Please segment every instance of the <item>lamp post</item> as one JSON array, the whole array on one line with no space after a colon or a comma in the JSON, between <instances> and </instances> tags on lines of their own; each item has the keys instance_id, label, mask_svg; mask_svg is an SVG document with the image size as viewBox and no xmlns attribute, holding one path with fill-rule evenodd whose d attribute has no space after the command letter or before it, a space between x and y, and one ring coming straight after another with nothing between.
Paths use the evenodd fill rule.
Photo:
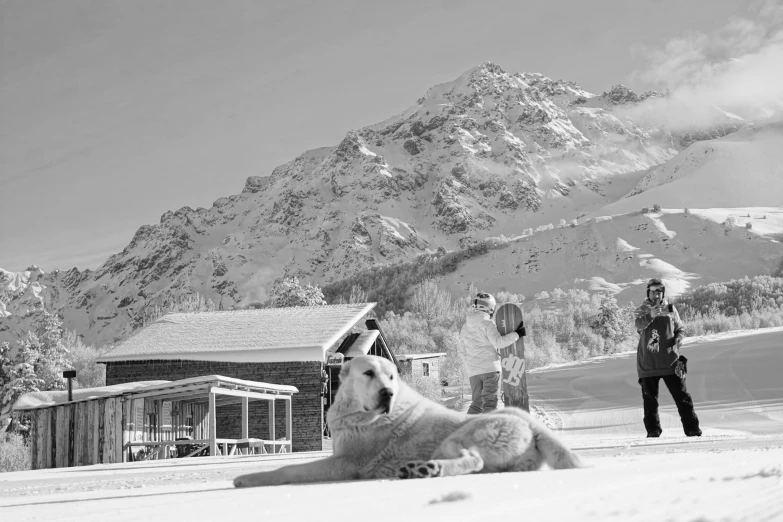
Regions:
<instances>
[{"instance_id":1,"label":"lamp post","mask_svg":"<svg viewBox=\"0 0 783 522\"><path fill-rule=\"evenodd\" d=\"M76 371L74 370L67 370L63 372L63 377L68 379L68 401L71 402L72 400L72 379L76 377Z\"/></svg>"}]
</instances>

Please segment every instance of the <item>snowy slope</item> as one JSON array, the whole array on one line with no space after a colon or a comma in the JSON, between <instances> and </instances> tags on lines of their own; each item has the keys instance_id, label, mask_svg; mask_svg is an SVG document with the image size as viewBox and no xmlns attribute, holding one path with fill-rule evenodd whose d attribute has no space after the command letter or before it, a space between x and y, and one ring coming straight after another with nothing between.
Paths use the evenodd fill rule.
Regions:
<instances>
[{"instance_id":1,"label":"snowy slope","mask_svg":"<svg viewBox=\"0 0 783 522\"><path fill-rule=\"evenodd\" d=\"M595 211L593 215L608 215L627 212L657 203L666 208L696 208L701 209L747 207L783 207L783 127L778 125L759 128L747 128L720 139L696 142L678 155L652 171L624 198Z\"/></svg>"},{"instance_id":2,"label":"snowy slope","mask_svg":"<svg viewBox=\"0 0 783 522\"><path fill-rule=\"evenodd\" d=\"M783 254L783 245L772 238L738 227L727 234L723 226L714 220L697 214L686 215L680 210L668 210L661 213L641 214L637 212L612 216L597 216L577 225L537 231L530 235L514 239L504 248L464 262L457 271L444 277L442 282L456 295L463 295L471 283L482 289L503 290L525 295L531 304L533 295L544 290L578 288L612 293L621 303L639 302L648 279L658 276L666 282L668 295L674 296L696 286L758 274L770 274ZM753 224L771 222L770 229L776 234L783 233L783 227L775 226L780 213L769 212L770 220L760 220L761 212L753 211Z\"/></svg>"},{"instance_id":3,"label":"snowy slope","mask_svg":"<svg viewBox=\"0 0 783 522\"><path fill-rule=\"evenodd\" d=\"M688 358L687 387L693 399L704 437L747 437L783 434L783 382L779 378L783 365L779 350L783 344L783 327L685 339L681 352ZM636 351L533 370L528 379L531 401L546 409L550 409L557 418L556 425L564 431L562 435L576 444L601 444L602 439L614 443L619 439L634 440L644 436L641 394L636 374ZM661 385L660 414L663 431L660 441L683 440L684 434L677 410L666 388Z\"/></svg>"},{"instance_id":4,"label":"snowy slope","mask_svg":"<svg viewBox=\"0 0 783 522\"><path fill-rule=\"evenodd\" d=\"M564 430L559 432L590 466L584 469L466 476L414 481L377 480L236 490L230 480L241 474L324 458L324 453L184 459L0 474L0 509L12 520L104 521L110 512L112 520L166 519L215 520L227 517L289 520L364 521L434 520L471 521L532 519L538 521L587 520L630 521L668 520L673 522L703 520L754 521L783 519L783 438L780 434L781 383L774 377L783 370L780 357L764 346L777 331L735 338L737 346L726 346L728 340L684 347L691 360L691 386L706 435L700 439L689 439L669 428L661 439L649 440L642 438L639 387L632 379L634 366L619 358L530 373L529 382L532 402L545 405L565 420ZM753 434L761 420L760 409L768 413L766 424L777 428L777 434ZM674 413L670 398L662 396L662 415L667 428ZM578 413L593 424L569 424L568 412ZM577 395L592 385L601 390L586 397ZM765 368L759 377L748 370Z\"/></svg>"}]
</instances>

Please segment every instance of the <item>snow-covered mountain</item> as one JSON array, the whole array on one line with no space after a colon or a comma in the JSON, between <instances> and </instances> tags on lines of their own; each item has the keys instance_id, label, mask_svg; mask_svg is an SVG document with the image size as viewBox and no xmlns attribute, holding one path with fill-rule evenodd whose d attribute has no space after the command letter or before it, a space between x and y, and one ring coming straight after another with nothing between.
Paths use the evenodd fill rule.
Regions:
<instances>
[{"instance_id":1,"label":"snow-covered mountain","mask_svg":"<svg viewBox=\"0 0 783 522\"><path fill-rule=\"evenodd\" d=\"M370 266L409 260L421 253L455 249L488 236L521 234L523 230L597 213L630 193L653 192L676 178L666 173L702 168L705 163L687 159L707 142L697 142L678 154L698 133L685 136L636 123L622 108L662 96L653 92L639 96L620 85L601 95L590 94L573 82L554 81L539 74L509 74L493 63L484 63L451 82L433 87L408 110L380 123L349 132L338 146L310 150L266 176L249 177L241 193L217 199L211 208L183 208L165 213L157 225L142 225L124 250L111 256L98 270L42 272L34 267L18 274L0 270L0 340L16 338L40 309L61 313L67 327L84 334L86 342L102 344L123 338L140 325L145 307L196 291L225 308L268 298L272 282L286 273L319 283L337 280ZM732 130L726 126L704 132L705 139ZM614 243L613 231L606 231L598 241ZM563 282L555 274L545 282L550 288ZM535 262L545 264L546 256L539 251ZM586 264L585 279L596 274Z\"/></svg>"}]
</instances>

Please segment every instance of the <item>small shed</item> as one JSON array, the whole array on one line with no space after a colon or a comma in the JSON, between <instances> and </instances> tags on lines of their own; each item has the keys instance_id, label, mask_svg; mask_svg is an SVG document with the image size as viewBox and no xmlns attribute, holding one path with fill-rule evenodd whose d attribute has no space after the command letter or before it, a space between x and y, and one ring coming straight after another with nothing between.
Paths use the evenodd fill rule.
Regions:
<instances>
[{"instance_id":1,"label":"small shed","mask_svg":"<svg viewBox=\"0 0 783 522\"><path fill-rule=\"evenodd\" d=\"M440 370L442 358L447 353L427 353L423 354L402 354L396 355L403 373L417 377L431 379L435 382L440 382Z\"/></svg>"},{"instance_id":2,"label":"small shed","mask_svg":"<svg viewBox=\"0 0 783 522\"><path fill-rule=\"evenodd\" d=\"M113 385L152 379L179 380L209 375L219 375L242 380L292 386L299 390L292 400L292 451L319 451L323 449L323 376L328 355L343 346L349 347L362 336L379 329L376 320L367 318L376 303L357 303L320 306L167 314L124 341L97 361L106 364L106 384ZM217 438L241 439L241 412L237 404L218 409L216 422ZM270 413L264 400L255 406L251 405L249 423L250 432L263 430ZM379 331L369 350L393 358ZM279 408L275 413L278 426L284 423L284 412Z\"/></svg>"},{"instance_id":3,"label":"small shed","mask_svg":"<svg viewBox=\"0 0 783 522\"><path fill-rule=\"evenodd\" d=\"M207 454L212 456L257 453L286 453L292 450L292 397L297 388L212 375L170 382L166 381L136 382L74 391L70 401L66 390L28 393L19 398L13 406L15 412L31 415L32 469L76 466ZM241 410L241 436L237 438L218 438L216 418L218 409L237 403ZM263 400L268 406L269 415L264 431L255 433L249 430L250 403ZM275 403L283 401L284 429L276 429Z\"/></svg>"}]
</instances>

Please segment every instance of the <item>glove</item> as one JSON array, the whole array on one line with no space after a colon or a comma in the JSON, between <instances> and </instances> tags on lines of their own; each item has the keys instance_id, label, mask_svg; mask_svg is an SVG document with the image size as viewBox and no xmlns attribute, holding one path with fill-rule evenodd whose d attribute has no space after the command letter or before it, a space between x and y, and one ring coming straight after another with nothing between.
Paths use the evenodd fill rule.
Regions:
<instances>
[{"instance_id":1,"label":"glove","mask_svg":"<svg viewBox=\"0 0 783 522\"><path fill-rule=\"evenodd\" d=\"M683 356L679 356L675 366L675 373L681 380L686 373L687 375L687 358Z\"/></svg>"},{"instance_id":2,"label":"glove","mask_svg":"<svg viewBox=\"0 0 783 522\"><path fill-rule=\"evenodd\" d=\"M520 324L516 330L515 331L518 335L521 338L525 336L526 336L526 331L523 323L520 323Z\"/></svg>"}]
</instances>

